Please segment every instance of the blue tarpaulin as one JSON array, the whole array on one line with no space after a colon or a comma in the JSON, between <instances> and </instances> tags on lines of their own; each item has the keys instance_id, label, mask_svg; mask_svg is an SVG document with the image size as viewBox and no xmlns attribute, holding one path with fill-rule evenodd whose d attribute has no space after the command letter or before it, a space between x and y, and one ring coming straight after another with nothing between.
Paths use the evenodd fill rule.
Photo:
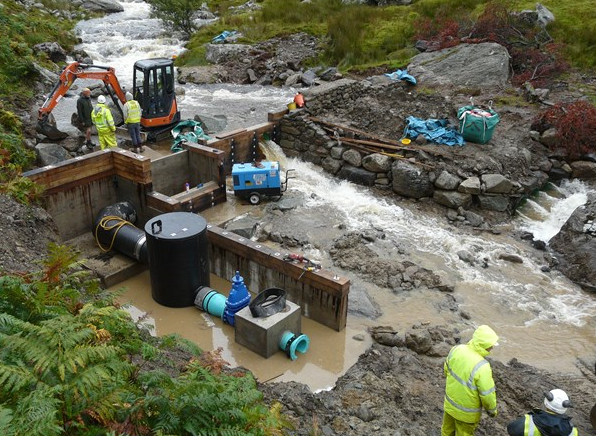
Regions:
<instances>
[{"instance_id":1,"label":"blue tarpaulin","mask_svg":"<svg viewBox=\"0 0 596 436\"><path fill-rule=\"evenodd\" d=\"M214 43L222 43L226 42L227 39L233 36L238 32L234 30L232 31L228 31L226 30L221 33L213 38L211 42Z\"/></svg>"},{"instance_id":2,"label":"blue tarpaulin","mask_svg":"<svg viewBox=\"0 0 596 436\"><path fill-rule=\"evenodd\" d=\"M404 80L411 83L415 85L417 83L416 79L405 71L399 69L392 73L385 73L385 77L386 76L393 80Z\"/></svg>"},{"instance_id":3,"label":"blue tarpaulin","mask_svg":"<svg viewBox=\"0 0 596 436\"><path fill-rule=\"evenodd\" d=\"M430 142L452 146L457 145L461 146L464 145L464 137L453 127L448 125L448 120L444 119L430 119L424 120L411 116L406 118L407 123L404 132L404 137L414 140L418 135L422 134Z\"/></svg>"},{"instance_id":4,"label":"blue tarpaulin","mask_svg":"<svg viewBox=\"0 0 596 436\"><path fill-rule=\"evenodd\" d=\"M187 142L198 143L198 139L210 139L210 137L204 133L200 123L193 120L185 120L180 122L173 128L171 132L174 139L171 149L172 152L183 151L182 142Z\"/></svg>"}]
</instances>

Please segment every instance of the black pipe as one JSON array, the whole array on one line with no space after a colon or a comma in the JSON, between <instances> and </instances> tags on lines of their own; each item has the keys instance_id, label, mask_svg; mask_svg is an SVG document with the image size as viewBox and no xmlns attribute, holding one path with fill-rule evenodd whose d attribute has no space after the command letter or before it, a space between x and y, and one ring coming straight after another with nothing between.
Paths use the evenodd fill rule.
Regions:
<instances>
[{"instance_id":1,"label":"black pipe","mask_svg":"<svg viewBox=\"0 0 596 436\"><path fill-rule=\"evenodd\" d=\"M97 243L104 252L113 249L144 264L148 264L148 256L145 232L132 224L138 219L133 205L129 202L121 202L107 206L99 212L95 220L92 231Z\"/></svg>"}]
</instances>

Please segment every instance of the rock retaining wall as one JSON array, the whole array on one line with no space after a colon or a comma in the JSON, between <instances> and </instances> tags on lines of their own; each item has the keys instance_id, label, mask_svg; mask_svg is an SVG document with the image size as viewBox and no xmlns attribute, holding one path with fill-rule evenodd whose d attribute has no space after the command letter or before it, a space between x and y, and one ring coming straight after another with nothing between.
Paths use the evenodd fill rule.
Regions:
<instances>
[{"instance_id":1,"label":"rock retaining wall","mask_svg":"<svg viewBox=\"0 0 596 436\"><path fill-rule=\"evenodd\" d=\"M306 108L289 112L281 121L281 146L286 154L319 165L332 175L366 186L392 191L398 195L418 199L427 198L458 212L448 213L448 218L465 221L472 225L480 225L484 218L467 211L480 210L511 214L521 199L542 186L551 178L571 177L573 173L590 174L592 163L568 165L548 157L548 151L540 144L532 140L528 131L522 139L508 137L507 132L487 145L468 143L463 147L451 147L426 143L424 138L420 137L410 145L398 151L387 153L374 153L365 151L337 138L354 136L353 128L383 136L399 143L408 115L414 115L419 118L453 118L455 111L454 103L440 96L421 93L403 84L389 83L381 78L377 82L342 79L326 87L316 87L304 93L307 103ZM329 128L330 123L350 128Z\"/></svg>"}]
</instances>

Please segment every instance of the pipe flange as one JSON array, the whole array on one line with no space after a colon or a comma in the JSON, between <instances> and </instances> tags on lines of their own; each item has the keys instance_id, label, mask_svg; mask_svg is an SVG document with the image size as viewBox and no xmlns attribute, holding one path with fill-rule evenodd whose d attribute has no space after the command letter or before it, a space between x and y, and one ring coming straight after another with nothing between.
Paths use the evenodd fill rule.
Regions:
<instances>
[{"instance_id":1,"label":"pipe flange","mask_svg":"<svg viewBox=\"0 0 596 436\"><path fill-rule=\"evenodd\" d=\"M278 288L271 288L263 291L257 295L253 301L249 304L249 308L253 317L268 317L283 310L286 305L286 291Z\"/></svg>"}]
</instances>

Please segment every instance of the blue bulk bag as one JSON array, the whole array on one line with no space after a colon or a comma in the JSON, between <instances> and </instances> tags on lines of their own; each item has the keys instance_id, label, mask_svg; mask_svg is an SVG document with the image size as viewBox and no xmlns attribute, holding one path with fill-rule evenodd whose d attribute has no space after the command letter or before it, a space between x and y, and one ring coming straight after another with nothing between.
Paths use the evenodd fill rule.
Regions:
<instances>
[{"instance_id":1,"label":"blue bulk bag","mask_svg":"<svg viewBox=\"0 0 596 436\"><path fill-rule=\"evenodd\" d=\"M473 104L459 108L457 114L459 121L459 132L463 137L467 141L483 144L487 143L492 137L494 130L500 119L499 115L492 109L492 100L487 110L475 107Z\"/></svg>"}]
</instances>

